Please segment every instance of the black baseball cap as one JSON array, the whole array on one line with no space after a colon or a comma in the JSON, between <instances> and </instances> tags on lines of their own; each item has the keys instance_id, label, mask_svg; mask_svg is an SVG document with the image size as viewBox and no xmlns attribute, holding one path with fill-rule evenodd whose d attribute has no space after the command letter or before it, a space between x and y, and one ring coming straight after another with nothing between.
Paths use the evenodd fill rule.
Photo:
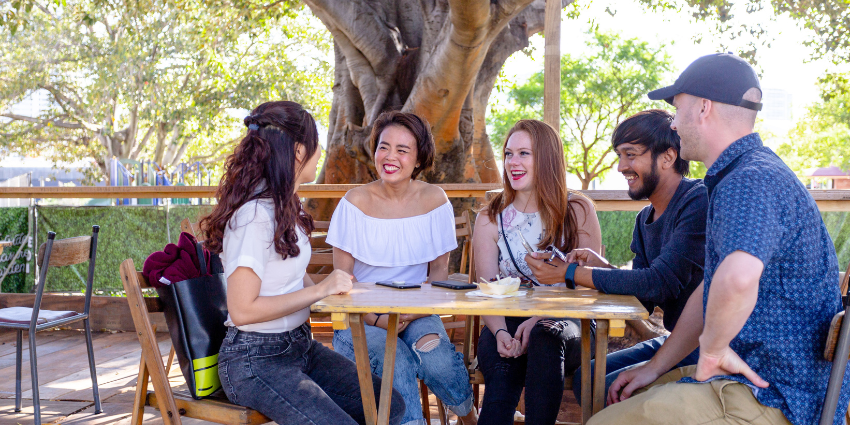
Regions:
<instances>
[{"instance_id":1,"label":"black baseball cap","mask_svg":"<svg viewBox=\"0 0 850 425\"><path fill-rule=\"evenodd\" d=\"M648 93L648 97L652 100L664 100L672 105L674 95L684 93L722 103L738 106L757 111L762 110L762 104L743 99L743 95L750 89L754 87L761 91L759 80L754 69L743 59L731 53L717 53L703 56L694 61L682 72L673 85L655 90Z\"/></svg>"}]
</instances>

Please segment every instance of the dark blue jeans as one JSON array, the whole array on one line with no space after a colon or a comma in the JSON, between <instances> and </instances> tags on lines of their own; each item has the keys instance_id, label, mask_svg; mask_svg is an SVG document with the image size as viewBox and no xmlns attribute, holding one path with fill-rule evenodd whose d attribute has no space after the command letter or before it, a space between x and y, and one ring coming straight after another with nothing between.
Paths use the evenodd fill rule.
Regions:
<instances>
[{"instance_id":1,"label":"dark blue jeans","mask_svg":"<svg viewBox=\"0 0 850 425\"><path fill-rule=\"evenodd\" d=\"M257 410L281 425L290 424L325 424L329 425L364 424L365 420L357 372L355 363L340 355L312 339L309 324L305 324L293 331L272 334L240 331L234 327L229 328L219 355L219 373L224 391L231 402ZM399 425L405 409L403 398L397 391L393 391L389 424ZM373 374L375 399L379 400L381 380Z\"/></svg>"},{"instance_id":2,"label":"dark blue jeans","mask_svg":"<svg viewBox=\"0 0 850 425\"><path fill-rule=\"evenodd\" d=\"M616 379L621 372L644 363L652 358L667 338L667 336L662 336L639 343L632 347L609 354L606 359L606 394L611 385ZM697 363L699 356L699 349L696 349L672 369L693 365ZM573 381L573 391L580 404L581 389L581 371L579 368L575 373ZM591 364L591 376L596 376L592 365L595 365L595 359Z\"/></svg>"},{"instance_id":3,"label":"dark blue jeans","mask_svg":"<svg viewBox=\"0 0 850 425\"><path fill-rule=\"evenodd\" d=\"M525 389L526 424L531 425L553 425L556 421L564 389L565 373L572 373L581 364L581 331L580 320L559 320L560 328L552 328L538 324L532 329L526 354L516 358L502 358L497 351L495 338L489 329L485 327L479 340L478 353L479 367L484 376L485 384L484 398L478 424L483 425L512 425L514 414L523 389ZM506 317L507 331L513 336L518 326L529 318Z\"/></svg>"}]
</instances>

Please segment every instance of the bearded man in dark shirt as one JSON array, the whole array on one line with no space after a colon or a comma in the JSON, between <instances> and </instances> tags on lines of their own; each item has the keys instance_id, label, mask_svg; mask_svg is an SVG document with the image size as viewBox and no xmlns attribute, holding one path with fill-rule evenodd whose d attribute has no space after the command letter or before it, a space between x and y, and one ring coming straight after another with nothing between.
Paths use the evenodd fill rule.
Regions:
<instances>
[{"instance_id":1,"label":"bearded man in dark shirt","mask_svg":"<svg viewBox=\"0 0 850 425\"><path fill-rule=\"evenodd\" d=\"M631 270L618 269L597 253L588 249L577 249L568 254L566 263L556 260L544 264L539 253L525 258L540 283L553 284L570 279L577 285L612 294L632 295L639 299L651 313L657 305L664 311L663 322L666 329L672 331L689 297L702 281L705 252L705 227L708 196L703 181L685 178L690 165L679 156L680 142L678 134L670 126L674 116L665 110L646 110L626 119L615 130L612 136L612 144L619 159L618 170L627 179L629 196L634 200L647 199L651 202L637 215L630 249L635 255ZM606 389L622 371L651 359L668 337L661 336L609 355L606 360ZM699 351L694 351L675 366L682 367L696 364ZM577 371L572 385L577 400L580 396L581 371Z\"/></svg>"}]
</instances>

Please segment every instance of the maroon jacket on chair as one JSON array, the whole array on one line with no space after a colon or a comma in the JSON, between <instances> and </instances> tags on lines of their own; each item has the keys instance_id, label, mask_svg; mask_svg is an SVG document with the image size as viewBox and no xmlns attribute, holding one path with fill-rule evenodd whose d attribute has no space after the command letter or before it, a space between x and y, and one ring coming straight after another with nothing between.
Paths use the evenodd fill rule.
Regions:
<instances>
[{"instance_id":1,"label":"maroon jacket on chair","mask_svg":"<svg viewBox=\"0 0 850 425\"><path fill-rule=\"evenodd\" d=\"M190 234L182 231L177 245L168 243L163 251L154 252L145 260L142 273L153 287L160 287L192 278L200 277L200 267L195 246L197 240ZM210 259L210 252L203 248L205 262L209 271Z\"/></svg>"}]
</instances>

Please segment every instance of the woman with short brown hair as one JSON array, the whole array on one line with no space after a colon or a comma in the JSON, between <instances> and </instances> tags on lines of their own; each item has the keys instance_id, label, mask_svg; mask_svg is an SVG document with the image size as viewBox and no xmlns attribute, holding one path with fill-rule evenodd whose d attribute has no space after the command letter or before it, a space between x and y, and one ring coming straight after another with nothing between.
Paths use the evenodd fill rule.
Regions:
<instances>
[{"instance_id":1,"label":"woman with short brown hair","mask_svg":"<svg viewBox=\"0 0 850 425\"><path fill-rule=\"evenodd\" d=\"M414 114L394 111L381 114L373 125L371 142L378 180L351 190L340 202L332 217L326 241L334 247L334 266L353 275L356 280L364 282L388 282L420 283L447 280L449 255L457 247L453 207L441 187L415 179L421 173L430 169L434 159L435 146L427 121ZM401 315L397 335L387 335L387 316L369 313L365 317L365 331L373 373L382 373L387 338L397 338L393 385L404 397L406 408L402 423L406 425L426 425L421 406L417 378L425 382L434 394L467 425L474 424L476 417L468 374L461 356L450 340L438 315ZM355 358L351 330L334 331L333 349L349 358ZM416 292L400 292L398 296L416 296Z\"/></svg>"}]
</instances>

